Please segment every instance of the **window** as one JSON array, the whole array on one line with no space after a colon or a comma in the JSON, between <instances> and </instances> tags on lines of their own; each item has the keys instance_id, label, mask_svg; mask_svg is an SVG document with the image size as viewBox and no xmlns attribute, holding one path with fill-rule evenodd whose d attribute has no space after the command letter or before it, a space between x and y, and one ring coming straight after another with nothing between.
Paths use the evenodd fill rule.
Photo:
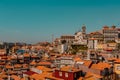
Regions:
<instances>
[{"instance_id":1,"label":"window","mask_svg":"<svg viewBox=\"0 0 120 80\"><path fill-rule=\"evenodd\" d=\"M65 73L65 77L68 77L68 73Z\"/></svg>"},{"instance_id":2,"label":"window","mask_svg":"<svg viewBox=\"0 0 120 80\"><path fill-rule=\"evenodd\" d=\"M59 76L62 76L62 72L59 72Z\"/></svg>"},{"instance_id":3,"label":"window","mask_svg":"<svg viewBox=\"0 0 120 80\"><path fill-rule=\"evenodd\" d=\"M119 69L120 71L120 65L119 65L116 67L118 71Z\"/></svg>"}]
</instances>

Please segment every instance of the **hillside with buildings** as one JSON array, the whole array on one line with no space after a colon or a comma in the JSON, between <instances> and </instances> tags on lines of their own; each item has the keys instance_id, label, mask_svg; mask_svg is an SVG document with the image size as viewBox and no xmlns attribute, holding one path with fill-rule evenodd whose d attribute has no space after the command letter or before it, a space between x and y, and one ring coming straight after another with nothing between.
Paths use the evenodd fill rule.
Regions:
<instances>
[{"instance_id":1,"label":"hillside with buildings","mask_svg":"<svg viewBox=\"0 0 120 80\"><path fill-rule=\"evenodd\" d=\"M120 29L115 26L109 27L110 26L105 26L100 30L88 33L86 30L87 28L84 24L81 29L74 34L72 35L61 35L60 38L56 38L52 43L46 42L39 42L35 44L28 44L30 45L23 43L6 43L4 42L0 44L0 80L120 80Z\"/></svg>"}]
</instances>

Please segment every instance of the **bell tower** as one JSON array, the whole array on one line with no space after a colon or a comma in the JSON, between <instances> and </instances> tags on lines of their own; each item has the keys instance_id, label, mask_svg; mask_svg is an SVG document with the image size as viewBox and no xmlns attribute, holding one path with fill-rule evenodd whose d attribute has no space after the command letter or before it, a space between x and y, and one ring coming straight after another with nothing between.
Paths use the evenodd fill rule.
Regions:
<instances>
[{"instance_id":1,"label":"bell tower","mask_svg":"<svg viewBox=\"0 0 120 80\"><path fill-rule=\"evenodd\" d=\"M86 34L86 27L83 23L82 29L82 33L85 34Z\"/></svg>"}]
</instances>

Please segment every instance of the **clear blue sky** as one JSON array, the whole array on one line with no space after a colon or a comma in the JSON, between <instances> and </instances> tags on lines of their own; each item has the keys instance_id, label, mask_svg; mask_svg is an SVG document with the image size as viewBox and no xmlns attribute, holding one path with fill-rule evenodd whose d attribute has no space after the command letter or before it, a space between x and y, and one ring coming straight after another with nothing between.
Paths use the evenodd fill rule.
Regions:
<instances>
[{"instance_id":1,"label":"clear blue sky","mask_svg":"<svg viewBox=\"0 0 120 80\"><path fill-rule=\"evenodd\" d=\"M75 32L76 31L80 29L83 24L85 24L87 28L87 32L92 32L90 31L98 30L102 28L102 26L106 25L110 26L114 24L115 25L119 26L120 22L120 0L0 0L0 41L7 41L12 42L16 41L34 43L40 41L51 41L52 34L54 34L55 37L60 37L60 35L65 34L74 34Z\"/></svg>"}]
</instances>

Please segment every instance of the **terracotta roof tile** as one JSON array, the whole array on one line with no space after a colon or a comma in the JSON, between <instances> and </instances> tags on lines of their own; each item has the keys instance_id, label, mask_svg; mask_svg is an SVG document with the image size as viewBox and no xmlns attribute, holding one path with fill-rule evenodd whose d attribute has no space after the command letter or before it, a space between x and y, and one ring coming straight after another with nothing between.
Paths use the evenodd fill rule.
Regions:
<instances>
[{"instance_id":1,"label":"terracotta roof tile","mask_svg":"<svg viewBox=\"0 0 120 80\"><path fill-rule=\"evenodd\" d=\"M23 66L22 64L23 68L28 68L30 66L27 64L23 64Z\"/></svg>"},{"instance_id":2,"label":"terracotta roof tile","mask_svg":"<svg viewBox=\"0 0 120 80\"><path fill-rule=\"evenodd\" d=\"M105 68L110 68L111 66L107 63L103 63L101 62L97 64L94 64L90 67L93 69L103 70Z\"/></svg>"},{"instance_id":3,"label":"terracotta roof tile","mask_svg":"<svg viewBox=\"0 0 120 80\"><path fill-rule=\"evenodd\" d=\"M51 73L45 72L44 72L40 74L35 74L31 76L32 79L39 80L45 80L46 78L54 80L61 80L63 79L53 77Z\"/></svg>"},{"instance_id":4,"label":"terracotta roof tile","mask_svg":"<svg viewBox=\"0 0 120 80\"><path fill-rule=\"evenodd\" d=\"M7 60L10 61L11 59L12 58L8 57Z\"/></svg>"},{"instance_id":5,"label":"terracotta roof tile","mask_svg":"<svg viewBox=\"0 0 120 80\"><path fill-rule=\"evenodd\" d=\"M34 61L33 61L29 64L31 65L35 65L38 64Z\"/></svg>"},{"instance_id":6,"label":"terracotta roof tile","mask_svg":"<svg viewBox=\"0 0 120 80\"><path fill-rule=\"evenodd\" d=\"M77 80L83 80L83 77L81 77Z\"/></svg>"},{"instance_id":7,"label":"terracotta roof tile","mask_svg":"<svg viewBox=\"0 0 120 80\"><path fill-rule=\"evenodd\" d=\"M77 80L95 80L95 78L102 78L103 76L89 72L87 72L85 76L86 77L81 77Z\"/></svg>"},{"instance_id":8,"label":"terracotta roof tile","mask_svg":"<svg viewBox=\"0 0 120 80\"><path fill-rule=\"evenodd\" d=\"M19 64L15 64L14 67L15 68L21 68L23 66Z\"/></svg>"},{"instance_id":9,"label":"terracotta roof tile","mask_svg":"<svg viewBox=\"0 0 120 80\"><path fill-rule=\"evenodd\" d=\"M92 61L90 60L84 60L84 65L89 67L91 65Z\"/></svg>"},{"instance_id":10,"label":"terracotta roof tile","mask_svg":"<svg viewBox=\"0 0 120 80\"><path fill-rule=\"evenodd\" d=\"M12 55L11 54L10 59L17 59L17 56Z\"/></svg>"},{"instance_id":11,"label":"terracotta roof tile","mask_svg":"<svg viewBox=\"0 0 120 80\"><path fill-rule=\"evenodd\" d=\"M109 60L112 61L110 60L114 61L117 59L115 58L107 58L107 60Z\"/></svg>"},{"instance_id":12,"label":"terracotta roof tile","mask_svg":"<svg viewBox=\"0 0 120 80\"><path fill-rule=\"evenodd\" d=\"M0 80L5 80L1 78L0 78Z\"/></svg>"},{"instance_id":13,"label":"terracotta roof tile","mask_svg":"<svg viewBox=\"0 0 120 80\"><path fill-rule=\"evenodd\" d=\"M4 74L0 74L0 78L7 78L8 76Z\"/></svg>"},{"instance_id":14,"label":"terracotta roof tile","mask_svg":"<svg viewBox=\"0 0 120 80\"><path fill-rule=\"evenodd\" d=\"M48 68L44 66L37 66L36 68L45 72L51 72L53 70L50 68Z\"/></svg>"},{"instance_id":15,"label":"terracotta roof tile","mask_svg":"<svg viewBox=\"0 0 120 80\"><path fill-rule=\"evenodd\" d=\"M31 55L32 58L37 58L39 56L35 55Z\"/></svg>"},{"instance_id":16,"label":"terracotta roof tile","mask_svg":"<svg viewBox=\"0 0 120 80\"><path fill-rule=\"evenodd\" d=\"M34 74L38 74L36 72L30 71L26 71L28 72L23 72L23 74L26 74L30 76Z\"/></svg>"},{"instance_id":17,"label":"terracotta roof tile","mask_svg":"<svg viewBox=\"0 0 120 80\"><path fill-rule=\"evenodd\" d=\"M6 65L5 68L9 69L14 68L10 65Z\"/></svg>"},{"instance_id":18,"label":"terracotta roof tile","mask_svg":"<svg viewBox=\"0 0 120 80\"><path fill-rule=\"evenodd\" d=\"M116 59L115 62L116 63L120 63L120 59Z\"/></svg>"},{"instance_id":19,"label":"terracotta roof tile","mask_svg":"<svg viewBox=\"0 0 120 80\"><path fill-rule=\"evenodd\" d=\"M13 71L9 71L6 73L11 74L16 74L16 72L12 70Z\"/></svg>"},{"instance_id":20,"label":"terracotta roof tile","mask_svg":"<svg viewBox=\"0 0 120 80\"><path fill-rule=\"evenodd\" d=\"M44 61L42 62L37 63L40 65L51 65L53 63Z\"/></svg>"},{"instance_id":21,"label":"terracotta roof tile","mask_svg":"<svg viewBox=\"0 0 120 80\"><path fill-rule=\"evenodd\" d=\"M0 65L5 65L5 62L0 62Z\"/></svg>"},{"instance_id":22,"label":"terracotta roof tile","mask_svg":"<svg viewBox=\"0 0 120 80\"><path fill-rule=\"evenodd\" d=\"M74 57L74 61L84 61L82 60L78 57L76 57L75 59Z\"/></svg>"},{"instance_id":23,"label":"terracotta roof tile","mask_svg":"<svg viewBox=\"0 0 120 80\"><path fill-rule=\"evenodd\" d=\"M30 54L28 53L24 53L23 56L26 57L30 57Z\"/></svg>"},{"instance_id":24,"label":"terracotta roof tile","mask_svg":"<svg viewBox=\"0 0 120 80\"><path fill-rule=\"evenodd\" d=\"M13 78L15 80L20 80L20 77L16 76L17 75L12 75L11 78Z\"/></svg>"},{"instance_id":25,"label":"terracotta roof tile","mask_svg":"<svg viewBox=\"0 0 120 80\"><path fill-rule=\"evenodd\" d=\"M92 73L93 76L97 78L103 78L103 76L96 74L94 74Z\"/></svg>"},{"instance_id":26,"label":"terracotta roof tile","mask_svg":"<svg viewBox=\"0 0 120 80\"><path fill-rule=\"evenodd\" d=\"M81 69L77 69L71 66L63 66L63 67L59 69L62 71L70 71L75 72L80 70Z\"/></svg>"},{"instance_id":27,"label":"terracotta roof tile","mask_svg":"<svg viewBox=\"0 0 120 80\"><path fill-rule=\"evenodd\" d=\"M1 58L3 59L7 59L7 56L2 56Z\"/></svg>"},{"instance_id":28,"label":"terracotta roof tile","mask_svg":"<svg viewBox=\"0 0 120 80\"><path fill-rule=\"evenodd\" d=\"M46 75L34 74L33 75L29 77L32 79L39 80L45 80L44 76Z\"/></svg>"}]
</instances>

